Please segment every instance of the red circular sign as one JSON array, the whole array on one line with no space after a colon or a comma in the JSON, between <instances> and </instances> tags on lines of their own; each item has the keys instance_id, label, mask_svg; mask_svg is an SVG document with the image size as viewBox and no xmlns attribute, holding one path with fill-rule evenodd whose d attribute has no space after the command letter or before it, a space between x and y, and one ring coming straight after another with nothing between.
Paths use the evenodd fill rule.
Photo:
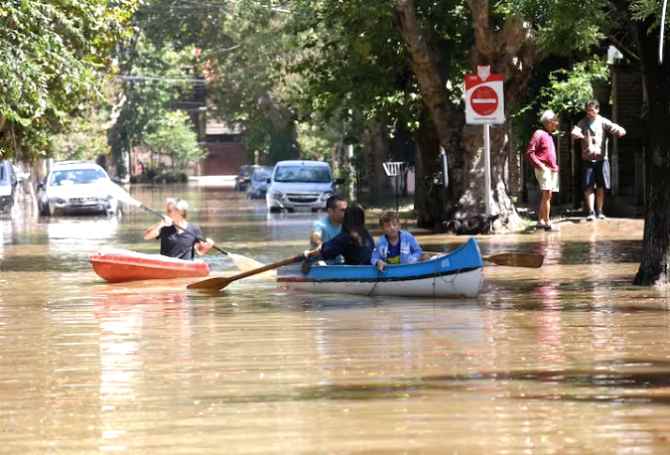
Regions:
<instances>
[{"instance_id":1,"label":"red circular sign","mask_svg":"<svg viewBox=\"0 0 670 455\"><path fill-rule=\"evenodd\" d=\"M498 96L495 90L489 86L483 85L476 88L472 93L470 100L471 108L478 114L484 116L490 115L497 110L499 102Z\"/></svg>"}]
</instances>

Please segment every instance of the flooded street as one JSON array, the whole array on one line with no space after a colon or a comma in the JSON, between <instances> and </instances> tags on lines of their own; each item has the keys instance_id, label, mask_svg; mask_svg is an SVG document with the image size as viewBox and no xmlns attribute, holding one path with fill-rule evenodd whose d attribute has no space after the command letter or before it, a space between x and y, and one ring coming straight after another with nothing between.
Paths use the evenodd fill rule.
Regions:
<instances>
[{"instance_id":1,"label":"flooded street","mask_svg":"<svg viewBox=\"0 0 670 455\"><path fill-rule=\"evenodd\" d=\"M483 255L506 251L543 253L547 258L541 270L487 266L484 287L478 299L446 300L299 294L286 292L267 279L239 280L215 297L185 290L191 279L109 285L93 274L87 256L102 247L124 248L147 253L158 252L158 242L144 242L141 231L157 220L135 208L120 219L94 218L31 219L16 215L0 220L2 230L0 290L0 453L140 453L465 453L469 454L564 453L667 453L670 446L670 317L667 291L630 286L639 261L642 220L565 221L559 232L479 238ZM223 248L269 263L303 252L315 213L267 215L263 201L250 201L231 191L184 186L134 190L132 195L150 207L160 209L166 196L184 196L194 208L188 216ZM435 251L465 242L465 236L417 236L425 249ZM234 273L232 261L212 252L206 259L215 272Z\"/></svg>"}]
</instances>

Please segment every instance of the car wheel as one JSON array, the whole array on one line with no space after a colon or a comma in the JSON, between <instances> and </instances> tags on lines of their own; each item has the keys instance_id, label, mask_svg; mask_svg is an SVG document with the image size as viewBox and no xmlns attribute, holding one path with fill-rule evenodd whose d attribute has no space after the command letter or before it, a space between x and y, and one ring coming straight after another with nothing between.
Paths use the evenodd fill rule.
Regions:
<instances>
[{"instance_id":1,"label":"car wheel","mask_svg":"<svg viewBox=\"0 0 670 455\"><path fill-rule=\"evenodd\" d=\"M270 207L269 209L270 213L280 213L281 211L282 210L278 207Z\"/></svg>"},{"instance_id":2,"label":"car wheel","mask_svg":"<svg viewBox=\"0 0 670 455\"><path fill-rule=\"evenodd\" d=\"M48 203L48 215L53 217L54 216L59 216L62 214L62 210L57 208L50 203Z\"/></svg>"}]
</instances>

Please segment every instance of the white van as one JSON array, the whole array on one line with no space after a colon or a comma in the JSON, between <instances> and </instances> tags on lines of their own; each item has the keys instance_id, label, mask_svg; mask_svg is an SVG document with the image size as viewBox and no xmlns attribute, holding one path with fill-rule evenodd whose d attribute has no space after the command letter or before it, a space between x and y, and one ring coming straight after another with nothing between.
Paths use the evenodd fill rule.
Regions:
<instances>
[{"instance_id":1,"label":"white van","mask_svg":"<svg viewBox=\"0 0 670 455\"><path fill-rule=\"evenodd\" d=\"M266 204L269 211L276 212L283 210L292 211L303 208L315 211L325 208L327 199L334 194L334 185L342 183L341 179L333 181L331 169L328 163L320 161L291 160L278 162L273 169L272 176L268 180L268 187L266 195Z\"/></svg>"}]
</instances>

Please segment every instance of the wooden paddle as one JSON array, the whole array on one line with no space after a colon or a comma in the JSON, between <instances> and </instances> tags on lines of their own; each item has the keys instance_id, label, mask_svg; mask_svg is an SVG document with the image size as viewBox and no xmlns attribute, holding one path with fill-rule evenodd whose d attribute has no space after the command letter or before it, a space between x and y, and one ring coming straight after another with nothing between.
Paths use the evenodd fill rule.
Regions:
<instances>
[{"instance_id":1,"label":"wooden paddle","mask_svg":"<svg viewBox=\"0 0 670 455\"><path fill-rule=\"evenodd\" d=\"M165 215L162 213L146 206L138 200L134 198L126 191L118 185L112 182L110 188L111 191L116 198L131 206L140 208L162 219ZM216 245L213 245L213 248L222 254L230 257L239 269L245 271L254 269L263 266L264 264L246 256L241 255L229 252L222 249ZM196 236L196 240L200 242L206 242L206 240ZM184 229L174 224L175 228L184 231Z\"/></svg>"},{"instance_id":2,"label":"wooden paddle","mask_svg":"<svg viewBox=\"0 0 670 455\"><path fill-rule=\"evenodd\" d=\"M192 289L211 290L221 290L234 281L271 270L276 269L282 266L300 262L305 259L303 254L296 256L273 263L236 275L228 277L215 277L189 284L187 288Z\"/></svg>"},{"instance_id":3,"label":"wooden paddle","mask_svg":"<svg viewBox=\"0 0 670 455\"><path fill-rule=\"evenodd\" d=\"M544 256L540 254L526 253L501 253L482 257L483 260L497 265L504 266L531 268L538 268L542 266L544 258ZM427 255L433 256L446 253L426 252Z\"/></svg>"}]
</instances>

